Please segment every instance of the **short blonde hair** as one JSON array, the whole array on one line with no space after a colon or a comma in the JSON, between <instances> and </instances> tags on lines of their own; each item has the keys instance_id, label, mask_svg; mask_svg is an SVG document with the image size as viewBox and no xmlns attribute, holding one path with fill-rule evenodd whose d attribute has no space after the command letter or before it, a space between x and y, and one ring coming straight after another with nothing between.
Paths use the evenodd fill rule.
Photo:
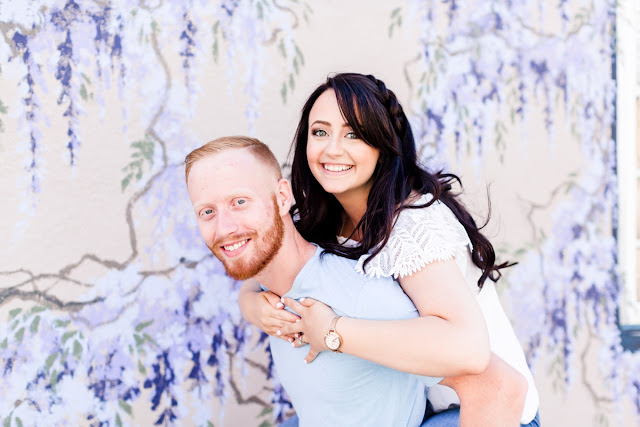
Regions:
<instances>
[{"instance_id":1,"label":"short blonde hair","mask_svg":"<svg viewBox=\"0 0 640 427\"><path fill-rule=\"evenodd\" d=\"M235 149L248 148L253 155L271 169L272 169L278 179L282 178L280 166L275 156L266 144L254 138L243 136L227 136L213 140L194 150L185 157L185 178L187 182L192 167L197 161L205 157L212 155L231 149Z\"/></svg>"}]
</instances>

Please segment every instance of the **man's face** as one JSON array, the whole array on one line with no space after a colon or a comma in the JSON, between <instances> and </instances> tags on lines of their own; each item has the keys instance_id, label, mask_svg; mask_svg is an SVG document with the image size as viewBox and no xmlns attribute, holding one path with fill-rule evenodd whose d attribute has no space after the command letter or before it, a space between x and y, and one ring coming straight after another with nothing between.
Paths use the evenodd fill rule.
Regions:
<instances>
[{"instance_id":1,"label":"man's face","mask_svg":"<svg viewBox=\"0 0 640 427\"><path fill-rule=\"evenodd\" d=\"M197 219L200 232L206 244L212 252L223 264L229 276L237 280L245 280L258 274L273 258L281 246L284 234L284 228L275 193L278 181L274 173L257 159L246 149L231 149L200 159L192 166L188 181L188 190Z\"/></svg>"}]
</instances>

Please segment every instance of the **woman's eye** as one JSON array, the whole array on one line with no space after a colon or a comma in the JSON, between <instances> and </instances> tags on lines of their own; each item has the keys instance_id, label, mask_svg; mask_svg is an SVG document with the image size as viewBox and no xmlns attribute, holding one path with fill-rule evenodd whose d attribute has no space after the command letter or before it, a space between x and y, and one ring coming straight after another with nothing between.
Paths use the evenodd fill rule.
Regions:
<instances>
[{"instance_id":1,"label":"woman's eye","mask_svg":"<svg viewBox=\"0 0 640 427\"><path fill-rule=\"evenodd\" d=\"M358 136L354 133L356 132L351 131L346 134L346 138L351 139L358 139Z\"/></svg>"},{"instance_id":2,"label":"woman's eye","mask_svg":"<svg viewBox=\"0 0 640 427\"><path fill-rule=\"evenodd\" d=\"M328 135L327 132L321 129L316 130L312 131L312 135L320 137L323 137Z\"/></svg>"}]
</instances>

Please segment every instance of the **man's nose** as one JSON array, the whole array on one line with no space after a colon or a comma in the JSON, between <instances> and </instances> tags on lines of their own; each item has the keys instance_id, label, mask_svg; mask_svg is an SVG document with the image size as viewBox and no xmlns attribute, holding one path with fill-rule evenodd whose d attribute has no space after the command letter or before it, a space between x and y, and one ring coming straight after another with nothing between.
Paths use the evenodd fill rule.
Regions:
<instances>
[{"instance_id":1,"label":"man's nose","mask_svg":"<svg viewBox=\"0 0 640 427\"><path fill-rule=\"evenodd\" d=\"M219 211L217 215L217 231L216 233L218 236L223 238L238 231L238 225L234 215L228 212L224 211Z\"/></svg>"}]
</instances>

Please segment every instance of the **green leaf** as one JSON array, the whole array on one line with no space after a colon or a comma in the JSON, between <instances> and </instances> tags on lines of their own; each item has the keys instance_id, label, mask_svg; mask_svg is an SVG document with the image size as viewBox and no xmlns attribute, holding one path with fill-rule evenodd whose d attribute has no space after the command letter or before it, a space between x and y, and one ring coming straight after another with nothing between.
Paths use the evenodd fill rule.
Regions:
<instances>
[{"instance_id":1,"label":"green leaf","mask_svg":"<svg viewBox=\"0 0 640 427\"><path fill-rule=\"evenodd\" d=\"M82 354L82 347L80 343L76 340L74 342L73 350L73 354L76 359L80 359Z\"/></svg>"},{"instance_id":2,"label":"green leaf","mask_svg":"<svg viewBox=\"0 0 640 427\"><path fill-rule=\"evenodd\" d=\"M148 342L150 342L156 345L158 345L158 344L151 336L146 333L143 334L144 339Z\"/></svg>"},{"instance_id":3,"label":"green leaf","mask_svg":"<svg viewBox=\"0 0 640 427\"><path fill-rule=\"evenodd\" d=\"M22 341L24 335L25 329L24 327L23 327L19 329L15 335L15 339L20 342Z\"/></svg>"},{"instance_id":4,"label":"green leaf","mask_svg":"<svg viewBox=\"0 0 640 427\"><path fill-rule=\"evenodd\" d=\"M84 84L83 83L80 89L80 95L82 98L82 99L86 101L88 97L86 88Z\"/></svg>"},{"instance_id":5,"label":"green leaf","mask_svg":"<svg viewBox=\"0 0 640 427\"><path fill-rule=\"evenodd\" d=\"M278 47L282 56L285 58L286 58L286 51L285 47L284 42L283 40L280 40L280 42L278 45Z\"/></svg>"},{"instance_id":6,"label":"green leaf","mask_svg":"<svg viewBox=\"0 0 640 427\"><path fill-rule=\"evenodd\" d=\"M84 79L87 84L91 84L91 80L89 78L85 73L81 72L81 75L83 79Z\"/></svg>"},{"instance_id":7,"label":"green leaf","mask_svg":"<svg viewBox=\"0 0 640 427\"><path fill-rule=\"evenodd\" d=\"M48 356L45 362L45 367L47 371L51 368L59 353L56 352Z\"/></svg>"},{"instance_id":8,"label":"green leaf","mask_svg":"<svg viewBox=\"0 0 640 427\"><path fill-rule=\"evenodd\" d=\"M20 418L18 417L16 417L15 420L16 426L19 427L23 427L23 424Z\"/></svg>"},{"instance_id":9,"label":"green leaf","mask_svg":"<svg viewBox=\"0 0 640 427\"><path fill-rule=\"evenodd\" d=\"M57 377L58 375L57 370L54 370L51 376L50 380L50 384L53 391L55 392L55 388L57 384Z\"/></svg>"},{"instance_id":10,"label":"green leaf","mask_svg":"<svg viewBox=\"0 0 640 427\"><path fill-rule=\"evenodd\" d=\"M261 20L262 20L264 15L263 14L263 8L261 4L259 3L257 3L258 19Z\"/></svg>"},{"instance_id":11,"label":"green leaf","mask_svg":"<svg viewBox=\"0 0 640 427\"><path fill-rule=\"evenodd\" d=\"M134 334L134 338L136 342L136 346L140 347L143 343L144 345L144 340L140 335L136 334Z\"/></svg>"},{"instance_id":12,"label":"green leaf","mask_svg":"<svg viewBox=\"0 0 640 427\"><path fill-rule=\"evenodd\" d=\"M144 329L149 326L153 323L153 320L148 320L150 321L140 323L135 327L136 332L140 332Z\"/></svg>"},{"instance_id":13,"label":"green leaf","mask_svg":"<svg viewBox=\"0 0 640 427\"><path fill-rule=\"evenodd\" d=\"M124 192L124 191L130 182L132 177L133 177L133 173L130 173L122 180L121 185L122 192Z\"/></svg>"},{"instance_id":14,"label":"green leaf","mask_svg":"<svg viewBox=\"0 0 640 427\"><path fill-rule=\"evenodd\" d=\"M118 427L122 427L122 423L119 413L116 413L116 417L115 422Z\"/></svg>"},{"instance_id":15,"label":"green leaf","mask_svg":"<svg viewBox=\"0 0 640 427\"><path fill-rule=\"evenodd\" d=\"M66 361L69 351L67 348L62 354L61 360L60 361L61 365L63 365L67 362Z\"/></svg>"},{"instance_id":16,"label":"green leaf","mask_svg":"<svg viewBox=\"0 0 640 427\"><path fill-rule=\"evenodd\" d=\"M401 8L399 7L397 8L396 8L392 11L391 16L392 18L399 14L401 10Z\"/></svg>"},{"instance_id":17,"label":"green leaf","mask_svg":"<svg viewBox=\"0 0 640 427\"><path fill-rule=\"evenodd\" d=\"M289 86L291 90L294 90L295 86L293 75L294 74L290 74L289 77Z\"/></svg>"},{"instance_id":18,"label":"green leaf","mask_svg":"<svg viewBox=\"0 0 640 427\"><path fill-rule=\"evenodd\" d=\"M63 346L67 340L72 337L78 332L76 331L68 331L63 334L61 339Z\"/></svg>"},{"instance_id":19,"label":"green leaf","mask_svg":"<svg viewBox=\"0 0 640 427\"><path fill-rule=\"evenodd\" d=\"M274 425L272 424L266 420L265 420L258 426L261 427L271 427Z\"/></svg>"},{"instance_id":20,"label":"green leaf","mask_svg":"<svg viewBox=\"0 0 640 427\"><path fill-rule=\"evenodd\" d=\"M17 308L15 309L14 309L9 312L10 320L16 317L22 310L22 308Z\"/></svg>"},{"instance_id":21,"label":"green leaf","mask_svg":"<svg viewBox=\"0 0 640 427\"><path fill-rule=\"evenodd\" d=\"M31 310L31 314L34 314L42 312L47 310L47 307L39 306L33 306Z\"/></svg>"},{"instance_id":22,"label":"green leaf","mask_svg":"<svg viewBox=\"0 0 640 427\"><path fill-rule=\"evenodd\" d=\"M8 347L8 340L5 336L5 338L0 344L0 348L5 349Z\"/></svg>"},{"instance_id":23,"label":"green leaf","mask_svg":"<svg viewBox=\"0 0 640 427\"><path fill-rule=\"evenodd\" d=\"M144 375L146 375L146 369L143 364L142 364L140 360L138 360L138 368L140 373Z\"/></svg>"},{"instance_id":24,"label":"green leaf","mask_svg":"<svg viewBox=\"0 0 640 427\"><path fill-rule=\"evenodd\" d=\"M40 316L39 315L35 317L31 323L30 328L31 333L35 333L37 332L40 320Z\"/></svg>"},{"instance_id":25,"label":"green leaf","mask_svg":"<svg viewBox=\"0 0 640 427\"><path fill-rule=\"evenodd\" d=\"M283 103L286 103L287 97L287 87L286 82L283 82L283 84L281 90L281 95Z\"/></svg>"},{"instance_id":26,"label":"green leaf","mask_svg":"<svg viewBox=\"0 0 640 427\"><path fill-rule=\"evenodd\" d=\"M214 60L215 63L219 62L218 61L218 56L219 50L218 45L218 41L219 40L215 39L212 48L212 53Z\"/></svg>"},{"instance_id":27,"label":"green leaf","mask_svg":"<svg viewBox=\"0 0 640 427\"><path fill-rule=\"evenodd\" d=\"M10 414L9 417L5 418L4 422L3 423L3 427L10 427L12 414Z\"/></svg>"},{"instance_id":28,"label":"green leaf","mask_svg":"<svg viewBox=\"0 0 640 427\"><path fill-rule=\"evenodd\" d=\"M7 107L7 105L6 107L0 99L0 113L5 114L6 114L8 110Z\"/></svg>"},{"instance_id":29,"label":"green leaf","mask_svg":"<svg viewBox=\"0 0 640 427\"><path fill-rule=\"evenodd\" d=\"M274 411L272 407L265 407L260 413L258 416L258 418L266 415Z\"/></svg>"},{"instance_id":30,"label":"green leaf","mask_svg":"<svg viewBox=\"0 0 640 427\"><path fill-rule=\"evenodd\" d=\"M214 424L209 421L207 421L207 427L215 427Z\"/></svg>"},{"instance_id":31,"label":"green leaf","mask_svg":"<svg viewBox=\"0 0 640 427\"><path fill-rule=\"evenodd\" d=\"M130 415L132 415L132 407L125 402L125 401L120 399L119 402L120 407L126 412Z\"/></svg>"},{"instance_id":32,"label":"green leaf","mask_svg":"<svg viewBox=\"0 0 640 427\"><path fill-rule=\"evenodd\" d=\"M56 327L66 327L70 322L70 320L64 321L62 321L58 319L54 321L53 326Z\"/></svg>"}]
</instances>

